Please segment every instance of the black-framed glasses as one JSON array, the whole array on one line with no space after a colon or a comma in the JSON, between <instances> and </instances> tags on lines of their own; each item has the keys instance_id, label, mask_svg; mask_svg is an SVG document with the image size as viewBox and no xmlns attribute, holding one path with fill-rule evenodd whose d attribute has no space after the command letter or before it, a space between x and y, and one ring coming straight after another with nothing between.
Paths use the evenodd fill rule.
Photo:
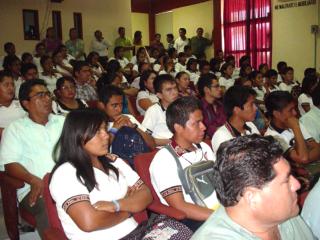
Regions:
<instances>
[{"instance_id":1,"label":"black-framed glasses","mask_svg":"<svg viewBox=\"0 0 320 240\"><path fill-rule=\"evenodd\" d=\"M53 95L52 94L50 91L42 91L44 92L39 92L33 95L34 96L29 96L29 100L30 99L34 97L43 98L47 97L52 98Z\"/></svg>"}]
</instances>

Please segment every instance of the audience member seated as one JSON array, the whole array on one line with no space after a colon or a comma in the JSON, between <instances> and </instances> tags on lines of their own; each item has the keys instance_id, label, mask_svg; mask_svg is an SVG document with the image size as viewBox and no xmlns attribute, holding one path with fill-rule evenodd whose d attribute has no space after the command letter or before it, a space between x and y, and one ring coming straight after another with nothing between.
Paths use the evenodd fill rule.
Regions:
<instances>
[{"instance_id":1,"label":"audience member seated","mask_svg":"<svg viewBox=\"0 0 320 240\"><path fill-rule=\"evenodd\" d=\"M140 79L140 91L139 91L137 96L136 103L137 109L142 116L144 116L147 109L154 104L159 102L159 99L155 93L154 87L153 83L156 77L157 76L155 72L150 70L149 70L142 72Z\"/></svg>"},{"instance_id":2,"label":"audience member seated","mask_svg":"<svg viewBox=\"0 0 320 240\"><path fill-rule=\"evenodd\" d=\"M249 74L252 72L252 68L250 64L244 63L245 64L241 65L240 72L240 77L247 78L248 78Z\"/></svg>"},{"instance_id":3,"label":"audience member seated","mask_svg":"<svg viewBox=\"0 0 320 240\"><path fill-rule=\"evenodd\" d=\"M57 164L52 172L52 176L49 187L52 197L56 203L59 218L66 234L69 239L90 239L94 240L103 239L121 239L129 234L137 228L138 224L132 216L132 213L143 211L152 200L152 197L148 189L136 173L122 160L113 155L108 154L108 148L109 138L107 130L105 115L101 112L95 109L73 111L68 114L64 127L55 152L55 156L57 159Z\"/></svg>"},{"instance_id":4,"label":"audience member seated","mask_svg":"<svg viewBox=\"0 0 320 240\"><path fill-rule=\"evenodd\" d=\"M51 27L48 27L46 33L46 38L42 41L45 46L46 50L46 54L50 55L51 56L58 48L61 44L61 40L57 38L55 28Z\"/></svg>"},{"instance_id":5,"label":"audience member seated","mask_svg":"<svg viewBox=\"0 0 320 240\"><path fill-rule=\"evenodd\" d=\"M22 65L25 64L30 63L34 63L33 61L33 57L31 53L27 52L24 52L21 56Z\"/></svg>"},{"instance_id":6,"label":"audience member seated","mask_svg":"<svg viewBox=\"0 0 320 240\"><path fill-rule=\"evenodd\" d=\"M65 42L65 45L67 49L69 54L72 55L75 59L76 60L85 60L84 44L83 40L79 38L77 29L75 28L70 28L69 33L69 37L70 39Z\"/></svg>"},{"instance_id":7,"label":"audience member seated","mask_svg":"<svg viewBox=\"0 0 320 240\"><path fill-rule=\"evenodd\" d=\"M266 97L265 102L268 114L271 119L270 125L265 134L266 136L270 135L276 138L280 142L284 152L285 157L299 164L303 164L307 168L320 172L319 164L311 166L307 164L320 159L320 146L311 136L297 118L297 113L295 109L296 105L292 96L288 91L276 91L271 93Z\"/></svg>"},{"instance_id":8,"label":"audience member seated","mask_svg":"<svg viewBox=\"0 0 320 240\"><path fill-rule=\"evenodd\" d=\"M219 83L224 93L225 92L229 89L229 88L233 86L235 81L232 77L233 73L234 67L233 65L229 63L226 63L222 65L221 70L222 75L219 79Z\"/></svg>"},{"instance_id":9,"label":"audience member seated","mask_svg":"<svg viewBox=\"0 0 320 240\"><path fill-rule=\"evenodd\" d=\"M312 94L312 98L314 105L314 107L310 109L310 111L302 116L300 119L300 121L314 139L319 143L320 143L320 95L320 85L318 85L314 90Z\"/></svg>"},{"instance_id":10,"label":"audience member seated","mask_svg":"<svg viewBox=\"0 0 320 240\"><path fill-rule=\"evenodd\" d=\"M264 90L266 95L274 91L280 90L278 86L277 87L278 73L274 69L270 69L266 72L265 77Z\"/></svg>"},{"instance_id":11,"label":"audience member seated","mask_svg":"<svg viewBox=\"0 0 320 240\"><path fill-rule=\"evenodd\" d=\"M56 114L66 115L71 111L88 107L87 103L84 100L75 98L76 96L76 84L73 78L71 77L62 77L58 79L56 83L56 87L55 91L56 99L53 103L53 112Z\"/></svg>"},{"instance_id":12,"label":"audience member seated","mask_svg":"<svg viewBox=\"0 0 320 240\"><path fill-rule=\"evenodd\" d=\"M203 32L204 32L203 28L199 27L196 31L196 36L192 37L190 40L190 45L192 50L192 54L193 54L199 59L206 59L205 51L207 47L211 46L213 42L213 33L211 39L211 40L204 37L203 36Z\"/></svg>"},{"instance_id":13,"label":"audience member seated","mask_svg":"<svg viewBox=\"0 0 320 240\"><path fill-rule=\"evenodd\" d=\"M111 133L111 138L109 142L112 143L113 138L117 134L118 130L125 126L135 128L149 147L152 149L156 146L151 135L147 133L145 128L130 114L122 114L123 100L124 93L121 89L115 86L109 85L104 85L99 91L99 98L98 107L106 113L108 119L108 123L107 128L109 133Z\"/></svg>"},{"instance_id":14,"label":"audience member seated","mask_svg":"<svg viewBox=\"0 0 320 240\"><path fill-rule=\"evenodd\" d=\"M162 61L161 66L159 73L159 75L168 74L169 74L173 77L175 77L177 73L175 70L174 66L174 62L173 59L172 59L165 55L165 56L162 57L160 61Z\"/></svg>"},{"instance_id":15,"label":"audience member seated","mask_svg":"<svg viewBox=\"0 0 320 240\"><path fill-rule=\"evenodd\" d=\"M233 73L232 78L235 79L239 78L240 74L240 68L235 66L235 57L232 55L227 56L225 58L225 62L228 63L232 64L234 66L234 70Z\"/></svg>"},{"instance_id":16,"label":"audience member seated","mask_svg":"<svg viewBox=\"0 0 320 240\"><path fill-rule=\"evenodd\" d=\"M133 67L133 66L125 56L124 58L124 47L120 46L116 47L115 46L114 53L114 58L110 58L110 60L114 59L118 61L119 62L121 67L123 70L127 69L127 70Z\"/></svg>"},{"instance_id":17,"label":"audience member seated","mask_svg":"<svg viewBox=\"0 0 320 240\"><path fill-rule=\"evenodd\" d=\"M286 67L282 72L282 81L279 85L280 90L289 92L290 93L292 92L292 88L297 85L294 81L294 71L292 67Z\"/></svg>"},{"instance_id":18,"label":"audience member seated","mask_svg":"<svg viewBox=\"0 0 320 240\"><path fill-rule=\"evenodd\" d=\"M52 58L50 56L44 55L46 56L41 57L40 63L42 67L43 71L44 72L40 72L39 77L40 79L44 80L47 85L48 90L52 93L53 93L56 87L56 82L58 78L62 77L63 76L59 73L58 73L56 69L54 69L54 66Z\"/></svg>"},{"instance_id":19,"label":"audience member seated","mask_svg":"<svg viewBox=\"0 0 320 240\"><path fill-rule=\"evenodd\" d=\"M310 109L314 107L313 101L311 96L314 90L319 84L318 85L318 80L316 76L310 76L304 78L302 84L301 93L298 99L298 108L301 116L310 111Z\"/></svg>"},{"instance_id":20,"label":"audience member seated","mask_svg":"<svg viewBox=\"0 0 320 240\"><path fill-rule=\"evenodd\" d=\"M188 62L191 58L196 59L198 58L196 56L192 54L192 50L190 45L188 45L184 47L184 52L186 56L186 63L188 63Z\"/></svg>"},{"instance_id":21,"label":"audience member seated","mask_svg":"<svg viewBox=\"0 0 320 240\"><path fill-rule=\"evenodd\" d=\"M147 109L142 125L154 138L157 145L160 146L167 144L172 136L172 132L168 128L166 121L166 110L171 103L178 98L178 91L176 83L172 76L167 74L157 76L153 83L155 92L159 99L159 103L154 104Z\"/></svg>"},{"instance_id":22,"label":"audience member seated","mask_svg":"<svg viewBox=\"0 0 320 240\"><path fill-rule=\"evenodd\" d=\"M42 57L46 55L46 51L45 46L42 42L40 42L36 44L35 49L35 55L33 57L34 64L37 66L38 70L38 72L42 72L43 70L40 62L41 58Z\"/></svg>"},{"instance_id":23,"label":"audience member seated","mask_svg":"<svg viewBox=\"0 0 320 240\"><path fill-rule=\"evenodd\" d=\"M206 137L211 139L216 130L226 122L226 116L224 112L222 100L222 91L220 87L219 82L214 74L210 73L203 75L199 78L198 85L198 91L201 97L201 104L203 115L203 121L207 129L206 132Z\"/></svg>"},{"instance_id":24,"label":"audience member seated","mask_svg":"<svg viewBox=\"0 0 320 240\"><path fill-rule=\"evenodd\" d=\"M20 88L19 96L19 100L24 109L28 112L28 116L18 119L10 124L3 132L0 148L0 164L5 166L5 170L8 175L25 182L24 188L18 189L17 194L20 207L24 208L35 216L36 222L36 227L41 237L43 237L43 232L48 226L48 219L43 198L42 199L44 186L42 179L46 173L51 171L54 165L52 157L52 151L57 141L60 136L64 120L63 116L58 116L51 114L52 110L52 106L51 93L47 90L44 80L31 80L23 83Z\"/></svg>"},{"instance_id":25,"label":"audience member seated","mask_svg":"<svg viewBox=\"0 0 320 240\"><path fill-rule=\"evenodd\" d=\"M170 33L166 35L166 38L168 45L167 51L169 51L169 49L174 48L174 37L172 33Z\"/></svg>"},{"instance_id":26,"label":"audience member seated","mask_svg":"<svg viewBox=\"0 0 320 240\"><path fill-rule=\"evenodd\" d=\"M0 71L0 117L0 139L1 141L1 136L4 128L8 127L9 124L15 120L20 118L26 115L26 113L22 108L18 100L14 100L14 84L13 79L11 73L4 70Z\"/></svg>"},{"instance_id":27,"label":"audience member seated","mask_svg":"<svg viewBox=\"0 0 320 240\"><path fill-rule=\"evenodd\" d=\"M75 59L72 55L69 54L67 49L65 45L60 45L59 50L59 52L61 52L63 60L64 65L69 66L71 66L72 68L71 62L76 60Z\"/></svg>"},{"instance_id":28,"label":"audience member seated","mask_svg":"<svg viewBox=\"0 0 320 240\"><path fill-rule=\"evenodd\" d=\"M6 56L1 56L0 59L0 70L3 70L4 68L4 61L7 56L16 56L16 49L14 43L10 42L6 42L3 46L3 49L6 54ZM17 57L19 58L18 55Z\"/></svg>"},{"instance_id":29,"label":"audience member seated","mask_svg":"<svg viewBox=\"0 0 320 240\"><path fill-rule=\"evenodd\" d=\"M263 76L261 72L256 71L252 71L249 75L249 81L250 79L253 83L253 88L256 93L256 103L261 106L265 105L264 104L265 91L264 91L263 87L264 83L263 80Z\"/></svg>"},{"instance_id":30,"label":"audience member seated","mask_svg":"<svg viewBox=\"0 0 320 240\"><path fill-rule=\"evenodd\" d=\"M36 65L32 63L26 63L21 66L21 76L15 83L15 98L18 99L19 94L19 90L22 83L25 81L36 79L40 78L39 77L38 74L38 70Z\"/></svg>"},{"instance_id":31,"label":"audience member seated","mask_svg":"<svg viewBox=\"0 0 320 240\"><path fill-rule=\"evenodd\" d=\"M284 76L284 70L288 67L286 62L282 61L279 61L277 65L278 76L278 80L277 81L279 85L283 80Z\"/></svg>"},{"instance_id":32,"label":"audience member seated","mask_svg":"<svg viewBox=\"0 0 320 240\"><path fill-rule=\"evenodd\" d=\"M217 196L220 202L223 206L218 209L193 236L192 239L202 240L207 239L217 239L221 240L238 239L254 240L255 239L277 239L288 240L295 239L314 240L313 234L299 215L299 207L297 203L297 192L301 186L298 180L291 175L290 166L284 157L282 157L282 149L274 139L254 135L240 137L222 144L219 148L215 164L213 177L215 181Z\"/></svg>"},{"instance_id":33,"label":"audience member seated","mask_svg":"<svg viewBox=\"0 0 320 240\"><path fill-rule=\"evenodd\" d=\"M205 74L211 73L210 72L210 63L208 61L204 60L199 60L199 67L200 75Z\"/></svg>"},{"instance_id":34,"label":"audience member seated","mask_svg":"<svg viewBox=\"0 0 320 240\"><path fill-rule=\"evenodd\" d=\"M309 192L307 197L304 202L303 208L301 214L302 217L306 223L310 228L317 239L320 239L320 230L319 226L320 218L319 206L320 198L320 178L318 181L311 191Z\"/></svg>"},{"instance_id":35,"label":"audience member seated","mask_svg":"<svg viewBox=\"0 0 320 240\"><path fill-rule=\"evenodd\" d=\"M102 73L106 72L102 65L99 61L99 54L96 52L90 52L87 57L86 61L89 65L91 69L93 77L94 77L97 81L100 76L101 78Z\"/></svg>"},{"instance_id":36,"label":"audience member seated","mask_svg":"<svg viewBox=\"0 0 320 240\"><path fill-rule=\"evenodd\" d=\"M81 99L87 102L88 101L97 100L97 94L95 88L90 84L92 81L91 76L90 67L87 62L81 61L77 61L74 66L73 73L76 83L76 98Z\"/></svg>"},{"instance_id":37,"label":"audience member seated","mask_svg":"<svg viewBox=\"0 0 320 240\"><path fill-rule=\"evenodd\" d=\"M179 36L175 41L174 43L174 47L177 51L177 53L184 52L184 48L186 45L190 45L190 41L189 40L186 36L186 29L184 28L179 28Z\"/></svg>"},{"instance_id":38,"label":"audience member seated","mask_svg":"<svg viewBox=\"0 0 320 240\"><path fill-rule=\"evenodd\" d=\"M197 67L198 67L198 60L196 59L192 58L188 60L186 69L187 69L186 71L189 75L190 77L190 81L194 84L192 85L196 86L199 78L200 77L200 73Z\"/></svg>"},{"instance_id":39,"label":"audience member seated","mask_svg":"<svg viewBox=\"0 0 320 240\"><path fill-rule=\"evenodd\" d=\"M72 76L73 70L73 68L71 64L65 61L61 49L60 51L59 49L54 52L53 51L52 58L55 70L60 74L63 76Z\"/></svg>"},{"instance_id":40,"label":"audience member seated","mask_svg":"<svg viewBox=\"0 0 320 240\"><path fill-rule=\"evenodd\" d=\"M127 37L126 39L125 32L125 28L123 27L119 27L118 30L119 37L115 40L115 42L114 46L117 47L123 47L124 53L124 57L130 60L132 56L131 52L134 48L134 46L132 46L131 42Z\"/></svg>"},{"instance_id":41,"label":"audience member seated","mask_svg":"<svg viewBox=\"0 0 320 240\"><path fill-rule=\"evenodd\" d=\"M11 72L13 78L15 82L18 80L21 75L21 60L16 56L9 55L4 58L3 66L4 70Z\"/></svg>"},{"instance_id":42,"label":"audience member seated","mask_svg":"<svg viewBox=\"0 0 320 240\"><path fill-rule=\"evenodd\" d=\"M184 71L180 71L176 76L176 81L178 89L178 93L179 97L186 96L196 96L196 92L190 87L190 79L189 74Z\"/></svg>"},{"instance_id":43,"label":"audience member seated","mask_svg":"<svg viewBox=\"0 0 320 240\"><path fill-rule=\"evenodd\" d=\"M214 161L215 157L210 147L202 141L205 135L206 126L202 123L203 119L200 103L195 97L182 97L173 102L168 108L166 114L166 119L168 127L173 134L173 138L169 145L177 156L173 156L165 147L157 152L149 168L152 184L160 200L163 204L171 206L185 213L188 218L182 221L194 232L211 214L215 210L219 207L219 203L214 192L204 200L206 207L195 204L190 195L186 193L178 173L178 168L175 158L177 157L183 169L191 165L200 161Z\"/></svg>"},{"instance_id":44,"label":"audience member seated","mask_svg":"<svg viewBox=\"0 0 320 240\"><path fill-rule=\"evenodd\" d=\"M180 52L178 55L178 61L175 65L175 72L180 73L178 72L185 71L186 71L186 63L187 59L186 58L186 54L184 52Z\"/></svg>"},{"instance_id":45,"label":"audience member seated","mask_svg":"<svg viewBox=\"0 0 320 240\"><path fill-rule=\"evenodd\" d=\"M250 88L241 86L234 86L229 89L225 94L223 100L224 110L227 117L227 122L216 131L213 136L211 141L212 147L216 154L221 143L240 136L245 135L259 134L259 131L252 121L254 121L256 114L257 108L255 104L255 97L256 95L254 90Z\"/></svg>"},{"instance_id":46,"label":"audience member seated","mask_svg":"<svg viewBox=\"0 0 320 240\"><path fill-rule=\"evenodd\" d=\"M217 76L217 78L221 77L220 67L220 63L217 58L212 58L210 61L210 71Z\"/></svg>"}]
</instances>

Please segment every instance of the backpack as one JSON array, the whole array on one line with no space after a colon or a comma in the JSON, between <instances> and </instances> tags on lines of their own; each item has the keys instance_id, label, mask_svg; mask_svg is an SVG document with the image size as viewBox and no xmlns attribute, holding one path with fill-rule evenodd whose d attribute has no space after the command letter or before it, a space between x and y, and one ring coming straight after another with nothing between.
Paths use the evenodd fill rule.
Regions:
<instances>
[{"instance_id":1,"label":"backpack","mask_svg":"<svg viewBox=\"0 0 320 240\"><path fill-rule=\"evenodd\" d=\"M141 153L150 152L150 149L142 137L138 132L136 129L125 126L118 130L111 145L112 153L117 155L121 158L125 160L129 163L131 167L134 167L134 157L139 154Z\"/></svg>"},{"instance_id":2,"label":"backpack","mask_svg":"<svg viewBox=\"0 0 320 240\"><path fill-rule=\"evenodd\" d=\"M214 163L213 161L200 161L189 166L183 169L178 157L173 149L169 143L165 147L171 154L174 158L176 162L178 170L178 174L184 190L190 196L194 203L200 206L207 207L211 208L211 206L206 206L205 199L212 195L215 190L213 177ZM200 148L202 146L198 145Z\"/></svg>"}]
</instances>

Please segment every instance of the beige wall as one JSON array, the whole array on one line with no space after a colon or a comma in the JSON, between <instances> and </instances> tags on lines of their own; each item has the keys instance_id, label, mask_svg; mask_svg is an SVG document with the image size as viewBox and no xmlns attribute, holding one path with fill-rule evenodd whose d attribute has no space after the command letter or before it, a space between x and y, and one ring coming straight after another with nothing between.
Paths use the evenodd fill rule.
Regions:
<instances>
[{"instance_id":1,"label":"beige wall","mask_svg":"<svg viewBox=\"0 0 320 240\"><path fill-rule=\"evenodd\" d=\"M286 61L291 66L295 69L295 78L300 81L302 81L304 69L308 67L314 67L315 46L314 45L314 36L311 32L311 25L319 24L319 9L317 5L311 5L307 6L283 9L275 10L273 5L278 4L278 0L273 0L272 18L273 38L272 61L274 69L277 63L282 60ZM318 47L318 59L317 68L319 71L320 63L320 47ZM317 38L320 45L320 33Z\"/></svg>"},{"instance_id":2,"label":"beige wall","mask_svg":"<svg viewBox=\"0 0 320 240\"><path fill-rule=\"evenodd\" d=\"M160 33L164 36L171 30L170 32L174 34L175 38L179 37L178 36L178 28L182 27L186 28L187 32L187 37L190 38L196 35L196 30L199 26L204 28L204 36L211 39L211 34L213 27L213 0L211 0L206 2L184 7L174 9L170 12L160 14L156 15L156 32ZM207 56L209 59L212 55L213 49L208 47ZM165 37L162 37L162 41L165 42Z\"/></svg>"},{"instance_id":3,"label":"beige wall","mask_svg":"<svg viewBox=\"0 0 320 240\"><path fill-rule=\"evenodd\" d=\"M142 41L143 45L149 45L149 17L147 13L131 13L132 34L132 38L133 40L134 32L139 30L140 31L142 32Z\"/></svg>"},{"instance_id":4,"label":"beige wall","mask_svg":"<svg viewBox=\"0 0 320 240\"><path fill-rule=\"evenodd\" d=\"M23 39L23 32L22 9L34 9L39 11L39 22L40 32L42 28L41 40L44 37L46 28L52 25L52 21L51 10L60 10L62 19L63 41L67 41L68 37L69 28L74 26L73 19L73 12L78 12L82 13L83 33L86 51L89 51L91 39L93 38L93 34L96 29L100 29L103 33L105 38L113 44L115 39L118 36L117 31L118 26L124 26L126 29L126 35L131 37L131 2L128 0L87 0L83 1L77 0L66 0L61 3L52 3L48 0L0 0L0 7L1 11L0 16L0 22L2 23L2 27L0 37L0 55L3 55L3 44L8 41L16 43L17 53L21 53L24 51L32 52L37 41ZM45 18L47 7L49 10L49 14L47 20Z\"/></svg>"}]
</instances>

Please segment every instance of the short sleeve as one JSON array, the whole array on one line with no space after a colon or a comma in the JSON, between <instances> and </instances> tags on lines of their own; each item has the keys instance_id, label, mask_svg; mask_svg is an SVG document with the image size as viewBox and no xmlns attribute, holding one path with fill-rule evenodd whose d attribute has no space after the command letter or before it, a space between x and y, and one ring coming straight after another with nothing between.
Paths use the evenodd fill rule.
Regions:
<instances>
[{"instance_id":1,"label":"short sleeve","mask_svg":"<svg viewBox=\"0 0 320 240\"><path fill-rule=\"evenodd\" d=\"M120 158L117 158L115 162L112 162L112 165L114 165L124 177L128 186L132 187L133 186L139 186L144 183L143 182L140 178L138 174L126 163Z\"/></svg>"},{"instance_id":2,"label":"short sleeve","mask_svg":"<svg viewBox=\"0 0 320 240\"><path fill-rule=\"evenodd\" d=\"M154 109L153 107L149 107L146 112L144 118L143 123L142 121L142 126L146 129L152 132L153 132L153 131L155 127L155 121L156 117L154 113L155 113L153 109Z\"/></svg>"},{"instance_id":3,"label":"short sleeve","mask_svg":"<svg viewBox=\"0 0 320 240\"><path fill-rule=\"evenodd\" d=\"M306 141L310 140L314 140L310 133L309 133L302 123L300 121L300 128L303 136Z\"/></svg>"},{"instance_id":4,"label":"short sleeve","mask_svg":"<svg viewBox=\"0 0 320 240\"><path fill-rule=\"evenodd\" d=\"M231 139L232 139L232 136L224 131L223 126L219 128L214 134L211 141L212 148L214 153L216 154L218 149L221 144L222 143Z\"/></svg>"},{"instance_id":5,"label":"short sleeve","mask_svg":"<svg viewBox=\"0 0 320 240\"><path fill-rule=\"evenodd\" d=\"M76 174L76 170L71 164L67 163L62 165L56 170L52 176L51 181L49 187L50 192L52 197L56 203L56 205L62 207L66 212L70 206L76 203L83 201L90 201L88 189L77 179Z\"/></svg>"}]
</instances>

